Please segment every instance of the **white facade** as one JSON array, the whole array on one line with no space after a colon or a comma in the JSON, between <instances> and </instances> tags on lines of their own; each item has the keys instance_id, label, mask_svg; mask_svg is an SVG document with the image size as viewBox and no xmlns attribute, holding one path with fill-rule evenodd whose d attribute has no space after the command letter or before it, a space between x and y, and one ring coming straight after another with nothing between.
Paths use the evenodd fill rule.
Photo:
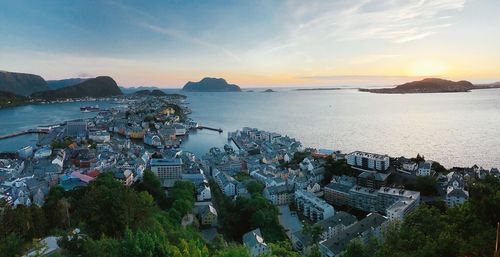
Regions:
<instances>
[{"instance_id":1,"label":"white facade","mask_svg":"<svg viewBox=\"0 0 500 257\"><path fill-rule=\"evenodd\" d=\"M382 155L357 151L356 151L351 153L346 156L348 166L349 165L359 167L365 169L384 171L388 169L390 164L390 158L386 155Z\"/></svg>"},{"instance_id":2,"label":"white facade","mask_svg":"<svg viewBox=\"0 0 500 257\"><path fill-rule=\"evenodd\" d=\"M420 163L417 170L416 175L419 176L431 176L432 174L432 162L428 161L426 161L421 163Z\"/></svg>"}]
</instances>

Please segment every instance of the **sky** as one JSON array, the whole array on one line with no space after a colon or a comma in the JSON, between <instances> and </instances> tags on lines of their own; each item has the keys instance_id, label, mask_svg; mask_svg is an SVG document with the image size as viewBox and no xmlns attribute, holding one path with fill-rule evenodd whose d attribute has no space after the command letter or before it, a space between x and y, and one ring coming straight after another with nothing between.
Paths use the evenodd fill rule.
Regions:
<instances>
[{"instance_id":1,"label":"sky","mask_svg":"<svg viewBox=\"0 0 500 257\"><path fill-rule=\"evenodd\" d=\"M46 79L60 79L76 77L112 76L121 86L140 86L181 87L188 81L197 81L205 77L221 77L232 83L247 87L272 86L330 86L391 85L427 77L437 77L455 80L469 80L476 83L500 81L500 0L351 0L307 1L265 0L135 1L95 0L77 1L0 0L0 70L39 74Z\"/></svg>"}]
</instances>

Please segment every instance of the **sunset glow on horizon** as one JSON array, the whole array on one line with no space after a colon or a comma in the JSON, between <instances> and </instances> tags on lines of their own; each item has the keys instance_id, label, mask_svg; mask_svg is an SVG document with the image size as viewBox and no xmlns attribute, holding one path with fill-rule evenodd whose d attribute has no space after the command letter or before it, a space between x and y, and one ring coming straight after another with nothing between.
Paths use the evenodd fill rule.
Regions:
<instances>
[{"instance_id":1,"label":"sunset glow on horizon","mask_svg":"<svg viewBox=\"0 0 500 257\"><path fill-rule=\"evenodd\" d=\"M219 77L244 87L292 86L335 86L392 85L420 78L433 77L482 83L500 81L500 14L500 1L488 0L378 1L374 0L310 1L146 1L9 1L3 1L0 13L0 70L39 74L47 80L105 75L111 76L122 86L154 86L176 88L182 87L187 81L197 81L205 77Z\"/></svg>"}]
</instances>

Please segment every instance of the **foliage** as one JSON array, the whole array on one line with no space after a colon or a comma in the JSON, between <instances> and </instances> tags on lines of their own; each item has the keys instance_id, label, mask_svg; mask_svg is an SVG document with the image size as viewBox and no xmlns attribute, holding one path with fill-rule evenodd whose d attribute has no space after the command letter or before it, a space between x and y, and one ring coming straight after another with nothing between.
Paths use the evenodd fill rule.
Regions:
<instances>
[{"instance_id":1,"label":"foliage","mask_svg":"<svg viewBox=\"0 0 500 257\"><path fill-rule=\"evenodd\" d=\"M436 178L429 176L424 176L422 177L418 177L414 180L408 181L410 182L405 183L405 188L411 190L419 191L422 195L429 196L438 195L438 184Z\"/></svg>"},{"instance_id":2,"label":"foliage","mask_svg":"<svg viewBox=\"0 0 500 257\"><path fill-rule=\"evenodd\" d=\"M443 213L436 208L423 205L408 215L402 223L391 226L385 236L385 240L374 256L401 256L405 257L436 256L491 256L494 249L496 223L500 217L500 183L497 178L489 177L482 181L475 181L470 188L470 199L465 204L450 208Z\"/></svg>"},{"instance_id":3,"label":"foliage","mask_svg":"<svg viewBox=\"0 0 500 257\"><path fill-rule=\"evenodd\" d=\"M141 191L146 191L151 195L152 195L159 207L165 209L168 205L167 198L161 185L161 183L157 176L151 171L151 170L147 169L143 171L143 177L142 181L135 186L136 190Z\"/></svg>"},{"instance_id":4,"label":"foliage","mask_svg":"<svg viewBox=\"0 0 500 257\"><path fill-rule=\"evenodd\" d=\"M261 192L254 192L249 199L240 197L233 201L230 197L225 196L218 188L214 181L211 179L210 184L212 192L218 212L219 220L225 236L235 241L240 241L244 233L246 233L256 228L260 228L266 242L272 243L284 240L285 238L284 230L279 223L278 218L279 212L277 208L271 204L263 197Z\"/></svg>"},{"instance_id":5,"label":"foliage","mask_svg":"<svg viewBox=\"0 0 500 257\"><path fill-rule=\"evenodd\" d=\"M442 165L438 162L433 162L431 168L434 171L439 174L447 174L448 172L448 170Z\"/></svg>"},{"instance_id":6,"label":"foliage","mask_svg":"<svg viewBox=\"0 0 500 257\"><path fill-rule=\"evenodd\" d=\"M357 176L359 172L357 170L353 169L347 164L345 160L335 160L330 156L326 158L325 171L324 178L322 182L323 185L329 184L333 176L341 176L343 175L355 177Z\"/></svg>"}]
</instances>

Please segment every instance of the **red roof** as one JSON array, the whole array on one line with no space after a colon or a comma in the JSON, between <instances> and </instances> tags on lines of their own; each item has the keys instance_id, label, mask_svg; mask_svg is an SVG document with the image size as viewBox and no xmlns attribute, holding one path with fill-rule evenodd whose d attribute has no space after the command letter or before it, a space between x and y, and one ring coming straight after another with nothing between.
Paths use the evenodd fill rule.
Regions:
<instances>
[{"instance_id":1,"label":"red roof","mask_svg":"<svg viewBox=\"0 0 500 257\"><path fill-rule=\"evenodd\" d=\"M100 174L99 170L95 169L93 170L92 170L88 172L87 173L88 176L95 178L99 176Z\"/></svg>"},{"instance_id":2,"label":"red roof","mask_svg":"<svg viewBox=\"0 0 500 257\"><path fill-rule=\"evenodd\" d=\"M94 178L84 174L79 173L78 171L75 171L71 173L71 176L73 176L78 178L82 181L86 183L88 183L95 179Z\"/></svg>"}]
</instances>

